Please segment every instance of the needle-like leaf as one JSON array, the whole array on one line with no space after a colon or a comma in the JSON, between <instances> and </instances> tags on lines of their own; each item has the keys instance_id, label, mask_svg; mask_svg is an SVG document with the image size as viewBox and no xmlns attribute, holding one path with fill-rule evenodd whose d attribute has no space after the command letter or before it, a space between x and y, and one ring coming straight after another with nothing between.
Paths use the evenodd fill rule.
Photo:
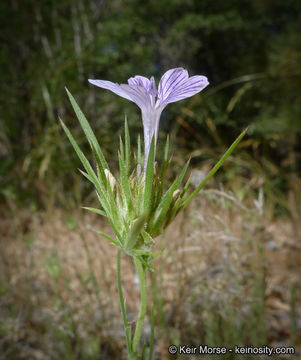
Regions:
<instances>
[{"instance_id":1,"label":"needle-like leaf","mask_svg":"<svg viewBox=\"0 0 301 360\"><path fill-rule=\"evenodd\" d=\"M120 243L112 238L108 235L101 232L97 232L98 234L107 239L115 245L119 247L120 245Z\"/></svg>"},{"instance_id":2,"label":"needle-like leaf","mask_svg":"<svg viewBox=\"0 0 301 360\"><path fill-rule=\"evenodd\" d=\"M168 211L171 203L174 191L178 189L185 175L190 162L190 159L189 159L182 170L180 174L168 190L164 195L162 199L157 208L156 216L155 217L153 223L154 228L157 230L157 228L160 224Z\"/></svg>"},{"instance_id":3,"label":"needle-like leaf","mask_svg":"<svg viewBox=\"0 0 301 360\"><path fill-rule=\"evenodd\" d=\"M67 127L63 122L60 118L60 120L61 124L68 138L77 154L81 161L90 179L93 183L96 188L99 192L102 192L101 185L100 187L99 180L89 162L77 144L71 133Z\"/></svg>"},{"instance_id":4,"label":"needle-like leaf","mask_svg":"<svg viewBox=\"0 0 301 360\"><path fill-rule=\"evenodd\" d=\"M127 252L131 252L134 247L135 246L141 231L143 229L147 215L149 214L147 213L143 213L139 218L134 221L125 239L124 246L124 250Z\"/></svg>"},{"instance_id":5,"label":"needle-like leaf","mask_svg":"<svg viewBox=\"0 0 301 360\"><path fill-rule=\"evenodd\" d=\"M102 152L98 142L94 134L92 129L85 116L78 105L74 98L67 88L66 87L66 91L72 106L76 114L82 128L87 138L92 149L93 151L93 147L95 149L95 153L97 157L102 165L103 169L107 168L108 169L109 169L108 165Z\"/></svg>"},{"instance_id":6,"label":"needle-like leaf","mask_svg":"<svg viewBox=\"0 0 301 360\"><path fill-rule=\"evenodd\" d=\"M127 175L126 161L124 157L124 146L122 141L120 138L120 145L119 162L120 172L122 187L126 200L128 208L129 209L133 208L132 207L132 202L130 186L128 174Z\"/></svg>"},{"instance_id":7,"label":"needle-like leaf","mask_svg":"<svg viewBox=\"0 0 301 360\"><path fill-rule=\"evenodd\" d=\"M189 203L198 193L204 186L209 179L214 175L223 164L225 161L231 154L245 135L248 129L247 127L237 138L228 149L217 163L208 174L205 178L200 184L193 192L183 203L181 207L181 210L185 208Z\"/></svg>"},{"instance_id":8,"label":"needle-like leaf","mask_svg":"<svg viewBox=\"0 0 301 360\"><path fill-rule=\"evenodd\" d=\"M141 169L143 165L141 159L141 142L140 135L138 135L137 148L137 166L139 166L139 170L137 175L140 176Z\"/></svg>"},{"instance_id":9,"label":"needle-like leaf","mask_svg":"<svg viewBox=\"0 0 301 360\"><path fill-rule=\"evenodd\" d=\"M130 171L130 153L131 155L130 146L130 136L128 126L127 119L125 119L125 163L126 175L128 178Z\"/></svg>"},{"instance_id":10,"label":"needle-like leaf","mask_svg":"<svg viewBox=\"0 0 301 360\"><path fill-rule=\"evenodd\" d=\"M103 211L102 210L90 207L81 207L84 209L98 214L103 216L107 217L106 213Z\"/></svg>"}]
</instances>

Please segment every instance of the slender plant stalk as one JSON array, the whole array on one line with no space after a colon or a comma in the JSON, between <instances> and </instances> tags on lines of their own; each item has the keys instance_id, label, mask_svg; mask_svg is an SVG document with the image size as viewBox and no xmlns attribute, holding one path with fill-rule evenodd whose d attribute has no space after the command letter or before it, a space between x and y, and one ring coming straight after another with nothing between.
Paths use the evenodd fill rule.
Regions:
<instances>
[{"instance_id":1,"label":"slender plant stalk","mask_svg":"<svg viewBox=\"0 0 301 360\"><path fill-rule=\"evenodd\" d=\"M151 327L150 342L149 353L148 360L152 360L153 349L154 337L154 305L152 305L151 308Z\"/></svg>"},{"instance_id":2,"label":"slender plant stalk","mask_svg":"<svg viewBox=\"0 0 301 360\"><path fill-rule=\"evenodd\" d=\"M87 120L71 94L67 91L69 98L93 152L97 163L96 172L76 142L73 136L65 124L61 121L64 130L85 169L82 173L95 186L98 198L101 204L102 209L88 208L86 209L107 217L116 235L116 240L105 234L100 234L118 246L117 265L117 283L129 360L146 359L146 344L142 350L142 354L138 353L147 304L146 271L151 268L148 262L161 252L155 253L151 251L153 239L162 233L180 211L184 209L203 187L207 181L218 170L240 142L247 130L243 131L196 189L186 198L189 180L181 190L181 185L188 167L189 160L167 191L164 194L164 175L169 165L168 154L168 138L164 152L164 159L161 172L157 174L154 170L154 166L156 143L156 134L159 122L157 108L151 109L140 107L140 100L137 104L153 127L149 130L144 128L147 141L151 143L145 149L145 160L147 159L144 169L144 188L138 175L129 176L131 169L131 156L130 137L127 122L125 122L125 145L121 139L119 157L120 179L116 180L110 171L99 144ZM122 291L120 271L121 249L127 254L133 257L140 284L140 307L134 335L132 338L131 328L127 321L125 302ZM169 70L180 79L188 76L185 69L178 68ZM153 329L154 321L152 309L151 322L152 331L148 358L151 359L153 348ZM208 83L207 78L199 76L200 82L196 88L199 93ZM149 104L149 97L154 95L148 88L144 87L144 97L142 103ZM132 99L122 86L116 93L127 98ZM141 151L138 150L138 165L141 165ZM117 89L120 85L112 83L113 88L108 89ZM97 291L97 283L93 277L93 285ZM143 248L140 247L139 239L143 240ZM184 97L190 97L192 92L188 92ZM171 81L168 86L172 87L175 81ZM131 91L140 91L134 87ZM173 91L178 92L175 86ZM94 84L95 80L89 80ZM156 101L160 101L160 95ZM146 256L149 261L145 260Z\"/></svg>"},{"instance_id":3,"label":"slender plant stalk","mask_svg":"<svg viewBox=\"0 0 301 360\"><path fill-rule=\"evenodd\" d=\"M122 249L118 248L117 259L117 283L121 309L126 338L127 347L129 358L130 360L135 358L131 357L132 351L131 340L129 331L129 327L127 322L126 313L125 303L122 291L121 279L120 274L120 266L121 250Z\"/></svg>"},{"instance_id":4,"label":"slender plant stalk","mask_svg":"<svg viewBox=\"0 0 301 360\"><path fill-rule=\"evenodd\" d=\"M145 316L147 305L147 299L146 278L146 271L140 261L135 257L134 256L134 261L138 275L139 279L140 287L140 308L138 317L134 336L133 341L133 352L136 353L138 349L141 336L142 328Z\"/></svg>"}]
</instances>

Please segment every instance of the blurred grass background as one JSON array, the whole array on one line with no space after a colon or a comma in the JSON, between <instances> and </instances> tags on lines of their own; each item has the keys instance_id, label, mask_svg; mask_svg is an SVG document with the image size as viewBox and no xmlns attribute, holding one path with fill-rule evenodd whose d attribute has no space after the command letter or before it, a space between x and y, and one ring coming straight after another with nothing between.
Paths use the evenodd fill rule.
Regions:
<instances>
[{"instance_id":1,"label":"blurred grass background","mask_svg":"<svg viewBox=\"0 0 301 360\"><path fill-rule=\"evenodd\" d=\"M88 85L87 78L105 79L121 83L136 74L158 78L169 68L183 66L193 75L202 74L208 77L211 86L197 96L168 106L161 118L158 152L160 161L160 141L170 132L174 156L170 179L190 156L196 179L213 164L244 127L249 126L248 134L235 153L209 185L214 191L202 195L198 203L177 220L178 236L171 234L159 240L165 248L169 243L175 257L158 262L158 271L152 281L156 311L157 351L157 359L169 358L166 350L169 343L207 343L212 345L251 344L296 344L300 339L301 318L300 309L300 201L301 182L300 169L301 108L300 89L301 38L300 27L301 2L294 0L240 0L186 0L134 1L106 0L49 0L44 2L9 0L0 3L1 34L0 151L1 274L0 359L119 359L124 340L120 332L120 318L116 295L114 266L102 252L114 255L114 250L97 240L87 227L91 222L99 230L108 226L100 220L81 213L80 206L96 201L93 190L76 171L80 164L58 123L58 115L66 121L84 149L87 144L65 95L65 85L72 92L94 129L111 166L117 165L116 147L127 115L133 139L142 131L140 113L135 105L108 92ZM134 290L129 289L127 300L135 318ZM131 266L124 260L129 272L127 281L131 283Z\"/></svg>"}]
</instances>

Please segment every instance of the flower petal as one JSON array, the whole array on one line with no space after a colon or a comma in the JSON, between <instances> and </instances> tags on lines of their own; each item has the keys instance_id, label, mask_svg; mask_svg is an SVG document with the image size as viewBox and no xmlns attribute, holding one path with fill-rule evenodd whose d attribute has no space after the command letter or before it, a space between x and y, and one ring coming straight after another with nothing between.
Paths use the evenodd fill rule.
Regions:
<instances>
[{"instance_id":1,"label":"flower petal","mask_svg":"<svg viewBox=\"0 0 301 360\"><path fill-rule=\"evenodd\" d=\"M134 85L143 87L148 93L149 94L151 98L151 103L154 107L157 94L157 91L154 79L152 76L150 80L147 78L143 76L136 75L136 76L129 79L128 82L129 85Z\"/></svg>"},{"instance_id":2,"label":"flower petal","mask_svg":"<svg viewBox=\"0 0 301 360\"><path fill-rule=\"evenodd\" d=\"M196 75L198 76L193 76L179 84L169 95L164 101L162 105L164 106L170 103L178 101L192 96L196 94L205 88L209 83L207 78L208 77Z\"/></svg>"},{"instance_id":3,"label":"flower petal","mask_svg":"<svg viewBox=\"0 0 301 360\"><path fill-rule=\"evenodd\" d=\"M95 80L89 79L88 81L92 84L102 88L107 89L120 96L129 100L134 101L129 95L128 93L123 90L119 84L104 80Z\"/></svg>"},{"instance_id":4,"label":"flower petal","mask_svg":"<svg viewBox=\"0 0 301 360\"><path fill-rule=\"evenodd\" d=\"M152 100L152 104L154 107L155 103L156 97L158 93L155 82L153 75L150 79L150 86L148 91L151 96Z\"/></svg>"},{"instance_id":5,"label":"flower petal","mask_svg":"<svg viewBox=\"0 0 301 360\"><path fill-rule=\"evenodd\" d=\"M158 89L158 101L160 104L164 103L171 93L187 79L188 79L188 71L182 68L176 68L174 69L168 70L162 77L159 84Z\"/></svg>"},{"instance_id":6,"label":"flower petal","mask_svg":"<svg viewBox=\"0 0 301 360\"><path fill-rule=\"evenodd\" d=\"M150 80L147 78L143 76L136 75L135 77L130 77L132 78L128 79L128 84L131 85L135 85L144 87L147 91L149 90L150 86Z\"/></svg>"},{"instance_id":7,"label":"flower petal","mask_svg":"<svg viewBox=\"0 0 301 360\"><path fill-rule=\"evenodd\" d=\"M120 87L124 93L125 93L129 96L131 100L137 104L140 108L140 109L144 109L150 107L151 105L151 98L147 91L144 87L140 86L134 85L121 84Z\"/></svg>"}]
</instances>

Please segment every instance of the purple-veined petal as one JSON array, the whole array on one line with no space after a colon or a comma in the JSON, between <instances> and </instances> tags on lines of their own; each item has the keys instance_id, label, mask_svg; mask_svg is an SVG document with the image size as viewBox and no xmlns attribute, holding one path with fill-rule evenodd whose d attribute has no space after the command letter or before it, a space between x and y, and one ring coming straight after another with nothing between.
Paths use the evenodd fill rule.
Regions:
<instances>
[{"instance_id":1,"label":"purple-veined petal","mask_svg":"<svg viewBox=\"0 0 301 360\"><path fill-rule=\"evenodd\" d=\"M153 106L155 106L156 97L158 93L155 82L153 75L150 79L150 86L148 91L151 97L152 105Z\"/></svg>"},{"instance_id":2,"label":"purple-veined petal","mask_svg":"<svg viewBox=\"0 0 301 360\"><path fill-rule=\"evenodd\" d=\"M143 76L136 75L135 77L130 77L132 78L128 79L128 84L131 85L135 85L144 87L147 90L147 92L150 87L150 80L147 78Z\"/></svg>"},{"instance_id":3,"label":"purple-veined petal","mask_svg":"<svg viewBox=\"0 0 301 360\"><path fill-rule=\"evenodd\" d=\"M118 95L129 100L134 101L129 95L129 94L124 91L119 84L104 80L95 80L89 79L88 81L92 84L105 89L109 90Z\"/></svg>"},{"instance_id":4,"label":"purple-veined petal","mask_svg":"<svg viewBox=\"0 0 301 360\"><path fill-rule=\"evenodd\" d=\"M130 101L131 100L137 104L141 109L147 108L151 106L151 98L147 91L144 87L135 85L120 84L120 88L130 97Z\"/></svg>"},{"instance_id":5,"label":"purple-veined petal","mask_svg":"<svg viewBox=\"0 0 301 360\"><path fill-rule=\"evenodd\" d=\"M159 84L158 89L158 102L160 103L164 103L171 93L187 79L188 79L188 71L182 68L176 68L174 69L168 70L162 77Z\"/></svg>"},{"instance_id":6,"label":"purple-veined petal","mask_svg":"<svg viewBox=\"0 0 301 360\"><path fill-rule=\"evenodd\" d=\"M151 77L150 81L147 77L137 75L136 76L129 79L128 80L128 84L131 85L141 86L142 87L147 91L151 98L151 105L154 107L157 94L157 91L155 83L154 77Z\"/></svg>"},{"instance_id":7,"label":"purple-veined petal","mask_svg":"<svg viewBox=\"0 0 301 360\"><path fill-rule=\"evenodd\" d=\"M196 75L198 76L193 76L180 83L172 92L170 92L169 96L165 98L163 102L160 102L160 105L165 106L169 103L175 102L192 96L196 94L205 88L209 83L207 79L207 78L208 77Z\"/></svg>"}]
</instances>

